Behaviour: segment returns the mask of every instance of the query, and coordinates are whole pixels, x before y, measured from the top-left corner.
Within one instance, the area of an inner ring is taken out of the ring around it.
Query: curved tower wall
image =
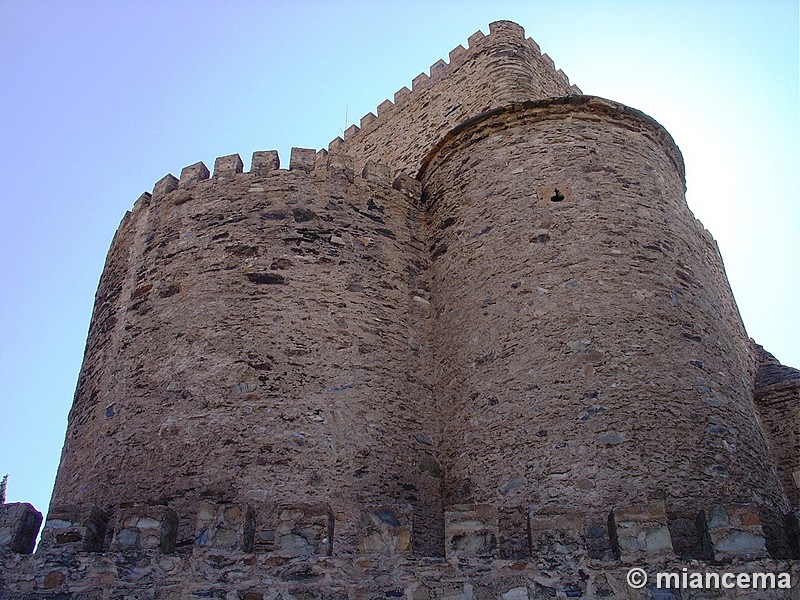
[[[565,100],[520,104],[497,110],[449,135],[429,156],[421,177],[428,205],[435,319],[434,394],[442,412],[441,458],[445,475],[445,504],[484,502],[508,509],[517,506],[571,506],[594,514],[596,524],[604,523],[609,506],[665,500],[670,515],[688,528],[699,506],[715,502],[750,502],[786,508],[750,396],[754,371],[748,341],[713,241],[685,204],[682,158],[667,132],[639,112],[599,99],[573,96]]]
[[[92,502],[110,514],[124,502],[167,504],[180,515],[179,544],[192,540],[196,507],[201,498],[246,502],[255,506],[286,503],[330,504],[336,521],[335,552],[352,552],[362,508],[386,503],[412,506],[419,531],[417,546],[441,536],[439,488],[427,414],[431,401],[421,329],[428,310],[427,257],[417,232],[419,224],[414,198],[391,188],[387,169],[373,166],[371,182],[335,167],[313,170],[314,151],[302,170],[224,174],[210,178],[202,163],[185,169],[179,184],[169,175],[127,215],[114,240],[101,282],[51,505]]]

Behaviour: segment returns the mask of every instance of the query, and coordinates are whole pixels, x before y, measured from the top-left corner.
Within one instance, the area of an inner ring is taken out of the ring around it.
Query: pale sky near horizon
[[[27,501],[46,511],[82,355],[96,287],[111,238],[125,211],[167,171],[178,175],[182,167],[202,159],[211,168],[216,156],[239,152],[247,167],[254,150],[278,149],[286,167],[291,146],[321,148],[419,74],[475,32],[500,19],[516,20],[584,93],[611,98],[650,114],[670,132],[685,156],[689,206],[718,241],[747,332],[784,363],[800,368],[800,241],[800,72],[798,53],[798,6],[796,0],[667,0],[392,2],[213,2],[209,0],[50,1],[0,0],[0,330],[0,474],[9,473],[8,501]]]

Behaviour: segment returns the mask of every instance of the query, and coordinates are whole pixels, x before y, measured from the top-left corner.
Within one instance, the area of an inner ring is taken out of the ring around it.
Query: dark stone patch
[[[258,250],[258,246],[251,246],[240,244],[236,244],[234,245],[226,246],[225,251],[233,255],[237,256],[252,257],[257,255]]]
[[[443,230],[455,224],[456,220],[454,217],[449,217],[445,219],[444,219],[440,225],[439,226],[439,230]]]
[[[440,244],[442,245],[432,247],[431,259],[434,260],[446,253],[449,247],[445,244]]]
[[[285,284],[286,282],[284,276],[273,273],[265,273],[260,272],[256,273],[247,273],[246,276],[251,282],[258,284]]]
[[[293,217],[296,222],[304,222],[313,220],[317,218],[316,213],[308,209],[300,208],[293,208],[292,213]]]

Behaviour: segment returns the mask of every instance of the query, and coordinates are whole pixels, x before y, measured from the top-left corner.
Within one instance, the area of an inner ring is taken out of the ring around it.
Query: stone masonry
[[[294,148],[285,170],[276,151],[254,152],[248,173],[239,154],[185,167],[178,178],[169,173],[138,199],[116,232],[100,282],[52,501],[36,554],[31,554],[42,516],[29,504],[0,505],[0,598],[96,599],[493,598],[706,598],[707,590],[656,588],[656,571],[773,575],[773,589],[759,589],[758,598],[799,598],[800,371],[783,366],[746,336],[715,242],[686,206],[683,157],[668,133],[649,116],[615,102],[582,94],[516,23],[498,21],[460,46],[322,150]],[[652,579],[640,590],[625,583],[629,567],[642,566]],[[714,597],[752,598],[752,590],[719,589]]]

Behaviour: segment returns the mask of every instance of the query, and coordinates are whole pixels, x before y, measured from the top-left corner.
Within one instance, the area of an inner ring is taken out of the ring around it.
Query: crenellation
[[[624,508],[616,507],[609,512],[608,521],[609,537],[616,556],[622,563],[635,565],[652,563],[673,557],[673,548],[665,505],[660,503],[647,506],[641,506]]]
[[[697,517],[698,535],[702,538],[704,559],[718,563],[739,559],[752,560],[763,558],[768,556],[764,534],[758,509],[755,505],[715,505],[709,511],[701,510]]]
[[[143,192],[137,199],[133,204],[132,211],[142,210],[150,204],[153,194],[147,192]]]
[[[236,550],[247,552],[252,551],[254,540],[255,514],[252,506],[244,503],[216,502],[209,500],[201,503],[197,511],[195,531],[196,535],[195,542],[198,546],[224,550]]]
[[[185,167],[184,167],[181,172],[178,184],[178,188],[187,189],[202,181],[209,179],[210,175],[209,170],[204,163],[201,161]]]
[[[178,519],[178,515],[173,510],[166,506],[153,506],[136,503],[122,506],[114,520],[111,550],[127,555],[139,556],[143,554],[153,553],[170,554],[175,551]]]
[[[239,154],[233,154],[225,156],[219,157],[215,159],[213,176],[217,178],[225,176],[230,176],[243,173],[243,163]]]
[[[411,93],[411,92],[406,85],[394,94],[394,104],[398,104],[408,99]]]
[[[337,137],[328,144],[328,151],[339,151],[343,149],[344,145],[344,141],[341,137]]]
[[[447,75],[450,67],[444,60],[440,59],[430,66],[429,72],[431,80],[435,80]]]
[[[169,193],[177,189],[178,187],[179,180],[169,173],[161,178],[154,186],[151,197],[153,200],[157,200]]]
[[[483,44],[486,39],[486,37],[482,31],[478,30],[468,38],[468,49],[473,49]]]
[[[421,73],[412,80],[412,91],[418,91],[420,88],[425,87],[429,80],[430,79],[428,73]]]
[[[555,71],[556,71],[556,67],[554,62],[550,56],[545,53],[540,56],[541,61],[545,63],[550,70]]]
[[[391,110],[394,106],[393,102],[387,99],[377,106],[377,114],[379,118],[385,113]]]
[[[36,540],[43,518],[41,513],[28,503],[0,503],[0,555],[7,552],[11,552],[19,554],[29,554],[33,552]]]
[[[273,171],[280,169],[280,160],[278,152],[274,150],[270,150],[266,151],[257,151],[253,152],[251,162],[251,173],[262,175],[271,173]]]
[[[535,56],[540,57],[541,55],[541,49],[538,43],[534,40],[529,37],[526,39],[526,43],[533,51]]]
[[[344,140],[347,140],[352,137],[360,131],[360,129],[357,125],[353,124],[348,127],[344,132]]]
[[[360,128],[363,129],[377,119],[376,115],[371,112],[369,112],[361,118],[360,123]]]
[[[289,169],[292,170],[308,172],[313,172],[315,168],[317,151],[313,149],[300,148],[294,147],[291,149]]]
[[[467,51],[463,46],[460,44],[450,51],[448,57],[450,65],[454,68],[462,62],[463,58]]]
[[[78,504],[63,504],[51,505],[42,531],[40,547],[43,552],[101,552],[104,547],[108,515],[97,506],[91,503],[80,503]]]

